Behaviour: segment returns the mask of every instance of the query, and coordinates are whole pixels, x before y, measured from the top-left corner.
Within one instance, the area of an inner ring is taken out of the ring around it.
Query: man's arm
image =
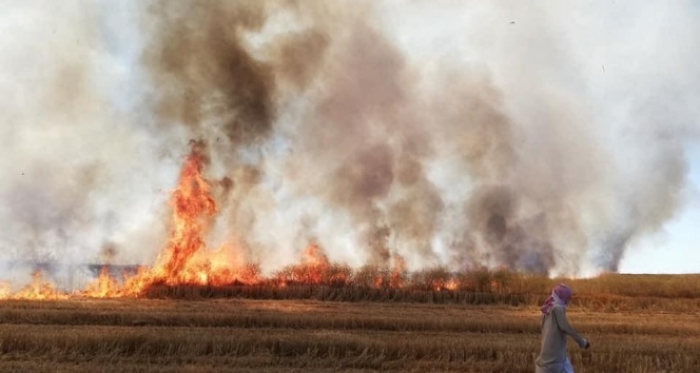
[[[580,335],[569,323],[567,318],[565,309],[562,307],[554,307],[552,310],[559,329],[565,333],[573,338],[581,348],[587,348],[588,344],[587,340]]]

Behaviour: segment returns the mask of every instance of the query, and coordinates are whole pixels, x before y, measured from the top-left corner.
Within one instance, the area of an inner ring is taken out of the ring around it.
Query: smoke
[[[8,16],[3,35],[23,34],[23,39],[3,38],[2,70],[17,72],[0,80],[0,89],[9,99],[2,103],[3,163],[8,176],[0,183],[0,218],[11,232],[0,239],[4,256],[26,260],[99,261],[104,247],[109,247],[111,262],[149,262],[166,245],[168,198],[191,138],[204,143],[209,161],[206,171],[220,210],[207,238],[209,246],[234,245],[245,261],[258,262],[266,272],[297,261],[310,243],[319,244],[329,259],[357,266],[370,263],[386,267],[406,262],[410,270],[441,264],[457,270],[486,266],[549,274],[579,274],[615,270],[637,242],[662,229],[687,201],[687,146],[698,138],[700,72],[696,64],[698,27],[688,13],[699,11],[690,4],[655,6],[634,4],[565,6],[549,2],[538,10],[519,4],[443,2],[289,2],[163,1],[68,5],[36,1],[12,9],[23,17]]]
[[[144,61],[152,75],[160,96],[156,105],[156,113],[164,123],[180,123],[197,128],[192,132],[199,134],[197,129],[223,134],[233,144],[247,143],[263,137],[270,132],[275,114],[273,104],[274,77],[269,66],[254,59],[244,47],[241,34],[247,30],[259,28],[264,20],[263,3],[243,6],[224,2],[205,3],[192,1],[175,3],[155,2],[148,9],[154,14],[147,19],[155,21],[152,41],[145,51]]]
[[[165,223],[152,215],[165,211],[166,192],[176,178],[166,171],[176,172],[180,163],[160,158],[159,141],[150,133],[144,121],[131,121],[119,108],[127,101],[116,102],[111,96],[119,85],[132,83],[120,63],[124,56],[115,56],[117,45],[101,41],[101,11],[92,3],[57,4],[49,1],[31,1],[20,4],[4,4],[2,48],[5,52],[0,61],[3,73],[0,83],[3,98],[0,111],[0,131],[3,141],[1,163],[4,175],[0,184],[0,216],[5,232],[0,239],[0,261],[22,261],[88,263],[99,260],[100,248],[112,241],[119,252],[134,254],[129,260],[151,260],[157,253],[143,251],[144,246],[159,245],[165,234]],[[120,94],[133,93],[121,89]]]

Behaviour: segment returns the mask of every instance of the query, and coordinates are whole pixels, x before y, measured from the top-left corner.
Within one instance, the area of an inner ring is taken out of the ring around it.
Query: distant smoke
[[[235,144],[251,142],[270,133],[275,116],[275,110],[273,101],[275,76],[269,65],[258,61],[245,49],[242,33],[248,30],[260,28],[264,22],[265,16],[262,2],[244,6],[233,3],[185,1],[175,3],[162,1],[151,4],[149,21],[155,21],[153,39],[146,49],[144,60],[152,75],[160,96],[156,105],[156,112],[164,123],[178,123],[219,133]]]
[[[3,38],[3,71],[18,71],[17,78],[0,80],[0,91],[6,94],[2,112],[6,176],[0,184],[3,206],[0,217],[9,231],[0,241],[7,258],[83,261],[148,262],[166,245],[167,200],[191,139],[206,143],[209,179],[220,211],[210,230],[209,246],[233,245],[247,261],[259,262],[267,272],[298,261],[309,243],[319,244],[331,261],[388,266],[405,261],[411,270],[442,264],[458,271],[483,266],[549,274],[575,274],[616,270],[629,248],[667,223],[685,202],[687,165],[684,150],[698,135],[700,72],[696,64],[698,27],[683,7],[666,9],[665,17],[655,17],[653,8],[637,7],[625,17],[660,26],[637,36],[634,25],[596,17],[551,2],[543,13],[518,4],[506,9],[484,4],[438,5],[420,1],[393,7],[393,1],[348,3],[256,1],[191,1],[128,2],[98,7],[55,6],[72,23],[68,31],[37,8],[31,11],[41,22],[6,26],[27,41]],[[24,66],[46,41],[55,58],[37,58],[39,66]],[[578,29],[587,23],[575,17],[593,20],[593,30]]]

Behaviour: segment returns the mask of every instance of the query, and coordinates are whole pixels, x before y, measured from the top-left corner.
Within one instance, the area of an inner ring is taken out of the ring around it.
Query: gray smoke
[[[411,270],[442,264],[458,271],[483,266],[549,274],[578,274],[615,271],[631,247],[663,227],[687,201],[686,147],[698,138],[700,70],[694,62],[698,53],[698,31],[691,4],[665,5],[663,12],[651,5],[630,3],[570,6],[547,1],[537,7],[515,4],[386,1],[345,3],[301,2],[159,1],[69,5],[38,1],[11,8],[32,16],[31,22],[15,17],[3,27],[24,38],[3,38],[2,70],[16,73],[0,81],[5,98],[1,114],[6,176],[0,184],[3,205],[0,216],[9,232],[0,241],[4,257],[31,260],[99,261],[106,245],[114,263],[149,262],[166,243],[169,195],[191,138],[205,142],[210,160],[207,172],[221,210],[208,238],[210,246],[233,245],[243,261],[258,262],[268,272],[298,261],[300,253],[310,242],[319,243],[330,259],[358,266],[368,263],[387,267],[404,258]]]

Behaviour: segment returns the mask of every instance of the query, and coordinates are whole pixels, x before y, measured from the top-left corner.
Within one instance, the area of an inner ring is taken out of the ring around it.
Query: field
[[[9,300],[0,302],[0,372],[426,372],[533,372],[533,362],[539,347],[539,303],[547,293],[518,293],[512,288],[467,293],[436,291],[385,294],[383,298],[373,293],[366,300],[348,301],[337,288],[305,288],[275,294],[278,299],[246,299],[266,297],[259,291],[239,292],[235,298],[202,299],[187,292],[191,299],[76,299],[43,301]],[[568,314],[572,324],[591,341],[592,349],[583,352],[570,342],[570,353],[577,372],[700,372],[700,300],[697,277],[664,276],[608,276],[593,280],[577,280],[570,283],[578,292]]]

